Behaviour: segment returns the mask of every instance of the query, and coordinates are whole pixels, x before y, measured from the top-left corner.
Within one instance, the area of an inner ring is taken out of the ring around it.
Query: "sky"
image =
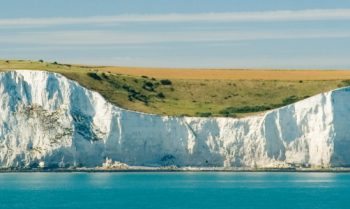
[[[35,0],[28,1],[19,0],[0,0],[0,59],[28,59],[37,60],[41,59],[52,62],[125,66],[220,68],[266,68],[305,69],[309,68],[326,69],[350,69],[350,1],[340,0],[202,0]]]

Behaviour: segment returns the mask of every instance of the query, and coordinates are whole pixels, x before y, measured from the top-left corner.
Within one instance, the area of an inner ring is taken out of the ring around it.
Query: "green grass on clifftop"
[[[154,78],[142,75],[139,76],[113,73],[104,67],[92,66],[83,66],[53,63],[49,63],[41,61],[0,60],[0,70],[27,69],[43,70],[60,73],[68,78],[76,81],[86,88],[99,92],[103,96],[112,103],[126,109],[150,113],[165,115],[174,115],[179,116],[183,115],[192,116],[213,116],[242,117],[286,105],[319,93],[327,91],[344,86],[349,85],[349,81],[340,79],[328,80],[303,80],[302,76],[299,80],[269,80],[265,79],[257,80],[250,80],[200,79],[190,79]]]

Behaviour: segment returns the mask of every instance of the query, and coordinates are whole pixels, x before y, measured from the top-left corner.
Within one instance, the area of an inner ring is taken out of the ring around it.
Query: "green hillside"
[[[218,80],[212,79],[164,79],[148,77],[143,75],[135,76],[113,73],[106,68],[95,66],[82,66],[54,63],[48,63],[41,61],[11,61],[2,60],[0,63],[0,70],[17,69],[30,69],[43,70],[60,73],[69,78],[78,82],[85,87],[98,92],[113,104],[127,109],[157,114],[167,115],[210,116],[242,117],[286,105],[313,95],[340,87],[348,85],[350,81],[341,79],[331,80],[303,80],[303,77],[298,80],[268,80],[264,79],[258,80],[228,80],[222,79]]]

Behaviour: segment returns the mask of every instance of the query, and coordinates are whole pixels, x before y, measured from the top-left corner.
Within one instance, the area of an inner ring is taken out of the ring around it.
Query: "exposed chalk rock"
[[[136,166],[166,166],[221,167],[277,167],[291,165],[304,165],[333,167],[350,165],[350,88],[343,88],[317,95],[294,104],[267,112],[262,115],[240,119],[223,118],[173,117],[161,116],[130,111],[117,107],[109,103],[98,93],[85,89],[76,82],[67,79],[59,74],[40,71],[22,71],[0,72],[0,167],[17,167],[21,168],[42,166],[57,167],[81,166],[90,167],[102,166],[106,159]]]

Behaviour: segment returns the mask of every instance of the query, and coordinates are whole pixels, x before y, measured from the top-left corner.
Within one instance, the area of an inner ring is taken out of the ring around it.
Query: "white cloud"
[[[329,38],[350,38],[350,30],[339,31],[299,30],[279,30],[257,31],[232,31],[228,30],[220,31],[176,31],[166,32],[162,31],[135,33],[136,32],[100,31],[88,31],[61,31],[39,32],[25,32],[6,35],[0,35],[0,44],[26,44],[49,45],[98,45],[121,44],[145,44],[181,42],[214,42],[260,40],[267,40],[272,39],[276,40],[285,39],[306,39]]]
[[[106,24],[128,22],[201,22],[199,21],[208,22],[246,22],[253,21],[257,22],[264,21],[309,21],[332,20],[350,20],[350,9],[316,9],[314,10],[309,10],[271,11],[249,12],[216,13],[183,14],[142,14],[144,15],[137,14],[110,16],[77,17],[75,18],[60,17],[50,18],[28,18],[6,19],[0,19],[0,26],[5,27],[23,27],[61,25],[97,24]]]

